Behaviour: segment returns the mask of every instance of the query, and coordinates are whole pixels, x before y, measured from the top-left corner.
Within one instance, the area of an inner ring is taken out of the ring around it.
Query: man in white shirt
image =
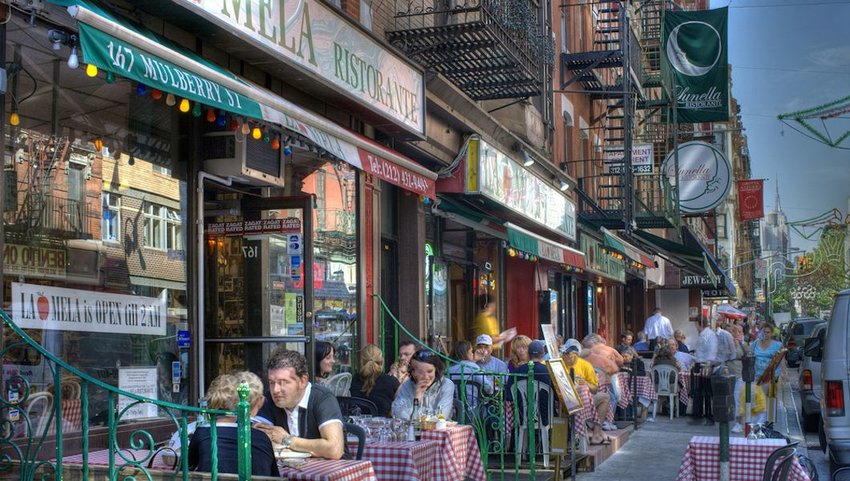
[[[692,373],[693,413],[694,423],[699,423],[704,416],[706,425],[713,425],[711,378],[714,366],[717,362],[718,350],[718,339],[709,319],[702,319],[702,328],[697,341],[694,354],[696,361]]]
[[[662,315],[662,311],[661,308],[655,308],[652,315],[646,319],[644,328],[643,330],[649,340],[650,350],[654,351],[656,346],[656,339],[659,338],[666,338],[665,339],[673,337],[674,332],[670,320]]]
[[[681,371],[690,371],[696,362],[694,356],[689,353],[680,351],[677,350],[678,344],[677,340],[672,338],[668,340],[670,348],[674,353],[674,356],[681,368]]]
[[[256,428],[266,432],[274,443],[294,451],[309,452],[315,457],[337,460],[346,455],[343,430],[342,417],[337,399],[327,388],[309,382],[306,358],[299,352],[282,349],[277,349],[267,363],[269,390],[265,394],[266,400],[258,415],[270,420],[272,424],[254,424]]]

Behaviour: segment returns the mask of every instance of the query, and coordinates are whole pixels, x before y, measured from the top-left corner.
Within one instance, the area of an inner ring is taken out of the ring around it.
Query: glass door
[[[238,207],[229,211],[239,215],[206,219],[207,250],[205,276],[205,305],[203,355],[205,367],[205,386],[218,375],[239,370],[249,370],[259,375],[265,372],[265,361],[273,350],[281,346],[304,353],[309,361],[313,356],[313,274],[312,197],[259,198],[246,196],[240,199],[222,200]]]

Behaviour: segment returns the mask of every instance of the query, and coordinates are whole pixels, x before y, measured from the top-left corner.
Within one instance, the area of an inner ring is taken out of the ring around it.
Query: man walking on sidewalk
[[[654,310],[652,315],[646,319],[644,328],[643,330],[646,335],[649,342],[650,350],[654,351],[656,346],[656,341],[659,337],[665,339],[673,337],[674,332],[670,320],[662,315],[662,309],[657,307]]]

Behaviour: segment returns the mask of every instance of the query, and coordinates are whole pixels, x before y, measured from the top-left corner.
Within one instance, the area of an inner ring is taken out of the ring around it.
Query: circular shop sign
[[[676,163],[675,156],[678,151],[678,159],[679,202],[681,211],[687,213],[699,213],[708,211],[718,206],[728,195],[731,185],[732,178],[730,164],[722,152],[712,145],[704,142],[695,141],[682,144],[675,150],[669,153],[662,165],[662,169],[670,184],[675,186],[677,181],[675,170]]]

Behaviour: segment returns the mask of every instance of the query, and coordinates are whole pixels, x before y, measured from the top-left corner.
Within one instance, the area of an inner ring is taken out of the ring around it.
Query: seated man
[[[345,456],[345,446],[341,411],[337,400],[330,390],[324,387],[310,383],[306,358],[298,352],[278,348],[267,362],[269,390],[265,394],[267,400],[258,414],[274,424],[254,424],[256,428],[266,432],[273,442],[295,451],[308,452],[317,457],[337,460]]]
[[[618,373],[624,361],[623,358],[618,351],[607,345],[606,340],[601,336],[597,334],[590,334],[584,338],[582,345],[583,349],[581,356],[591,364],[594,368],[603,370],[609,376]]]
[[[646,335],[643,331],[639,331],[637,334],[638,343],[637,341],[632,347],[638,352],[645,352],[650,351],[650,347]]]
[[[670,349],[673,350],[675,359],[679,364],[682,371],[690,371],[696,361],[695,357],[688,352],[686,352],[679,350],[679,344],[677,339],[673,338],[668,340]]]
[[[476,347],[474,355],[477,363],[482,370],[492,373],[500,373],[509,374],[507,363],[492,355],[493,347],[493,340],[488,334],[482,334],[477,337],[476,342]],[[497,387],[506,383],[508,376],[502,376],[498,375],[491,376],[492,383]]]
[[[452,380],[456,387],[456,394],[460,399],[462,394],[466,397],[462,400],[467,402],[470,406],[474,407],[478,406],[479,396],[484,395],[488,396],[493,394],[494,389],[492,376],[480,374],[483,370],[479,365],[474,362],[473,350],[469,341],[459,341],[454,344],[453,356],[457,363],[451,365],[448,370],[448,377]],[[464,393],[459,390],[462,386],[465,387]]]
[[[585,386],[591,393],[597,412],[597,419],[592,421],[594,421],[605,430],[613,430],[617,427],[610,424],[605,421],[610,408],[610,399],[608,394],[598,390],[598,383],[595,371],[590,363],[580,357],[581,344],[576,339],[568,339],[561,348],[562,357],[568,372],[571,368],[574,372],[577,386]]]

